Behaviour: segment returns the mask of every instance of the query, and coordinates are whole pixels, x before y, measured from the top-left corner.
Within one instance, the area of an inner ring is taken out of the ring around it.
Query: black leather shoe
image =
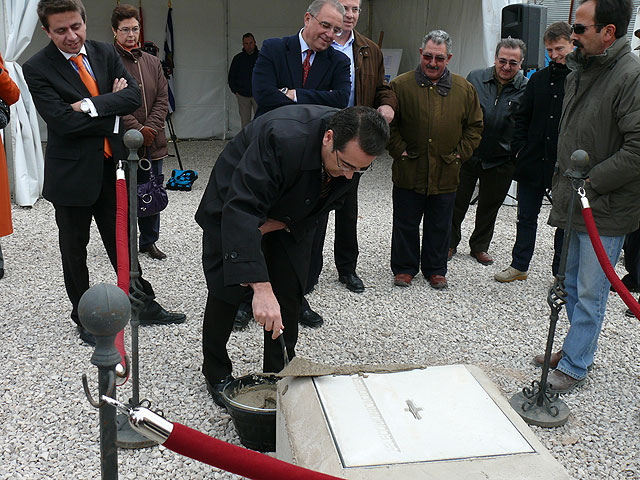
[[[77,325],[77,329],[79,334],[80,339],[86,343],[91,346],[95,346],[96,344],[96,340],[94,335],[92,334],[82,326],[81,325]]]
[[[233,328],[235,330],[241,330],[247,327],[250,321],[253,317],[251,312],[249,312],[239,309],[235,317]]]
[[[339,276],[339,282],[345,284],[347,289],[355,293],[360,293],[364,292],[364,285],[362,281],[356,273],[351,273],[349,274]]]
[[[316,328],[320,327],[323,323],[323,319],[320,315],[309,308],[309,309],[302,311],[300,315],[299,323],[305,326],[311,327],[312,328]]]
[[[152,244],[142,247],[140,247],[140,252],[143,253],[147,253],[151,258],[159,260],[166,259],[167,255],[158,249],[154,242]]]
[[[210,383],[208,379],[205,378],[206,387],[214,402],[219,406],[226,409],[226,405],[224,403],[222,399],[222,391],[226,385],[233,381],[235,377],[229,375],[220,381],[215,383]]]
[[[5,273],[4,268],[0,268],[0,279],[3,278]]]
[[[186,321],[186,314],[168,312],[154,300],[139,314],[139,319],[140,325],[150,325],[155,324],[159,325],[174,324],[180,324]]]
[[[630,274],[626,274],[621,280],[623,284],[627,287],[627,289],[631,292],[637,293],[640,292],[640,286],[638,285]],[[614,287],[612,285],[610,288],[611,291],[615,291]]]

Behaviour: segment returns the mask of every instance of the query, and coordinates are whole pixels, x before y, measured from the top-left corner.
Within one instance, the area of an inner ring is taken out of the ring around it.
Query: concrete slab
[[[568,474],[541,444],[530,429],[513,410],[499,391],[479,368],[473,366],[453,365],[386,374],[346,375],[308,378],[290,377],[279,382],[276,442],[276,456],[282,460],[347,479],[486,479],[494,480],[531,479],[569,479]]]

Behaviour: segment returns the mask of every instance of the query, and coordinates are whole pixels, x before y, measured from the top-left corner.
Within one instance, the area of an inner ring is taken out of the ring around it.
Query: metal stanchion
[[[151,166],[150,160],[138,158],[137,151],[143,145],[144,137],[138,130],[132,129],[126,132],[124,136],[124,142],[129,151],[128,159],[122,162],[127,165],[127,172],[129,208],[129,240],[130,262],[130,290],[129,297],[131,301],[131,369],[132,397],[128,403],[133,407],[140,405],[139,390],[139,316],[145,305],[144,301],[146,296],[141,286],[138,258],[137,239],[137,170],[139,166],[144,170],[149,170]],[[144,448],[157,444],[132,430],[127,419],[124,415],[117,415],[118,428],[117,445],[124,448]]]
[[[96,339],[96,345],[90,362],[98,367],[99,399],[103,396],[115,396],[115,367],[121,360],[120,354],[115,346],[115,338],[118,332],[123,329],[129,319],[130,313],[130,303],[128,297],[121,289],[114,285],[101,283],[92,287],[84,293],[79,303],[78,310],[79,318],[84,328],[94,335]],[[114,407],[102,400],[95,401],[89,390],[87,376],[83,375],[82,380],[85,393],[92,406],[99,409],[101,471],[103,480],[116,480],[118,476],[117,451],[116,444],[116,411]]]
[[[542,371],[540,381],[533,381],[530,387],[526,387],[510,399],[511,407],[529,424],[544,427],[555,427],[564,425],[568,418],[570,411],[566,403],[559,399],[558,393],[549,393],[547,381],[557,321],[562,306],[566,304],[567,294],[564,283],[569,243],[573,232],[572,224],[576,201],[577,190],[584,187],[589,160],[588,154],[582,150],[576,150],[571,157],[571,168],[564,173],[572,185],[569,202],[560,261],[554,284],[548,292],[547,299],[551,312],[549,317],[550,322]]]

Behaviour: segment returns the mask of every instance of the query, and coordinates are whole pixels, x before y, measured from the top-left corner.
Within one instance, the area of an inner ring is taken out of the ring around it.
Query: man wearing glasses
[[[525,44],[522,40],[509,38],[500,41],[496,47],[495,64],[489,68],[472,71],[467,78],[475,87],[478,93],[483,112],[484,129],[482,135],[482,140],[470,159],[460,170],[460,183],[457,190],[453,218],[449,258],[454,255],[461,240],[461,226],[472,198],[476,183],[480,181],[474,231],[469,240],[471,256],[484,266],[494,263],[492,257],[487,253],[493,234],[498,211],[503,202],[510,187],[515,167],[515,158],[511,146],[514,133],[514,115],[518,108],[525,91],[527,80],[520,69],[526,50]]]
[[[252,81],[253,95],[258,105],[256,116],[282,106],[296,104],[315,104],[343,108],[348,105],[350,86],[349,61],[347,57],[331,48],[331,42],[342,33],[344,9],[337,0],[314,0],[309,6],[304,17],[304,26],[297,35],[281,38],[274,38],[265,40],[254,68]]]
[[[289,358],[294,357],[298,331],[298,314],[306,284],[311,246],[317,222],[339,203],[352,187],[354,173],[365,171],[377,155],[384,152],[389,136],[389,127],[382,115],[368,107],[353,107],[342,110],[319,105],[296,105],[275,110],[255,119],[229,143],[217,160],[196,215],[196,220],[203,229],[203,267],[209,291],[203,326],[203,371],[209,391],[216,403],[222,406],[220,391],[231,380],[232,366],[226,348],[239,304],[248,289],[253,292],[253,313],[256,320],[265,329],[263,367],[264,372],[279,372],[285,365],[278,336],[282,332]]]
[[[467,80],[450,72],[447,67],[452,55],[452,42],[450,36],[442,30],[434,30],[424,37],[420,50],[420,63],[415,70],[400,75],[390,83],[399,105],[390,131],[389,153],[394,159],[392,169],[393,191],[393,221],[391,263],[395,286],[408,287],[420,269],[432,288],[441,289],[446,287],[447,258],[454,201],[460,168],[469,158],[479,143],[482,130],[482,113],[476,90]],[[423,221],[422,249],[420,248],[419,225]]]
[[[380,48],[373,42],[355,30],[361,10],[361,0],[339,0],[345,10],[343,25],[343,33],[332,42],[333,48],[349,57],[351,70],[351,88],[348,106],[361,105],[376,108],[390,123],[393,119],[394,111],[397,107],[395,96],[385,79],[383,57]],[[364,284],[355,271],[359,252],[357,234],[358,200],[358,188],[359,177],[357,174],[354,178],[355,187],[345,198],[344,205],[335,210],[335,228],[334,257],[339,279],[351,292],[364,293]],[[318,227],[312,253],[307,290],[311,289],[316,285],[323,266],[323,249],[328,218],[325,218]],[[304,314],[307,318],[315,319],[317,323],[322,322],[322,317],[309,308],[310,313]]]
[[[612,264],[616,264],[626,234],[637,230],[640,219],[640,73],[640,64],[631,51],[626,34],[633,6],[629,0],[589,0],[581,2],[576,12],[571,39],[577,50],[567,56],[567,64],[571,70],[566,82],[558,145],[558,161],[553,180],[553,205],[548,223],[557,227],[564,227],[568,210],[571,186],[564,174],[569,167],[571,154],[578,149],[584,149],[589,155],[588,174],[584,187],[603,246]],[[550,391],[560,393],[569,392],[584,382],[592,364],[604,318],[610,285],[597,259],[576,201],[572,225],[574,230],[568,241],[568,253],[564,284],[567,295],[566,310],[570,325],[556,369],[549,374]]]

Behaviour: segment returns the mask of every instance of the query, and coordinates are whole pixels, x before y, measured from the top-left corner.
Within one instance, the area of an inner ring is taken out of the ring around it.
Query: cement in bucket
[[[227,407],[240,438],[241,443],[248,448],[264,452],[273,452],[276,448],[276,386],[277,378],[254,375],[247,375],[230,382],[222,391],[222,399]]]

